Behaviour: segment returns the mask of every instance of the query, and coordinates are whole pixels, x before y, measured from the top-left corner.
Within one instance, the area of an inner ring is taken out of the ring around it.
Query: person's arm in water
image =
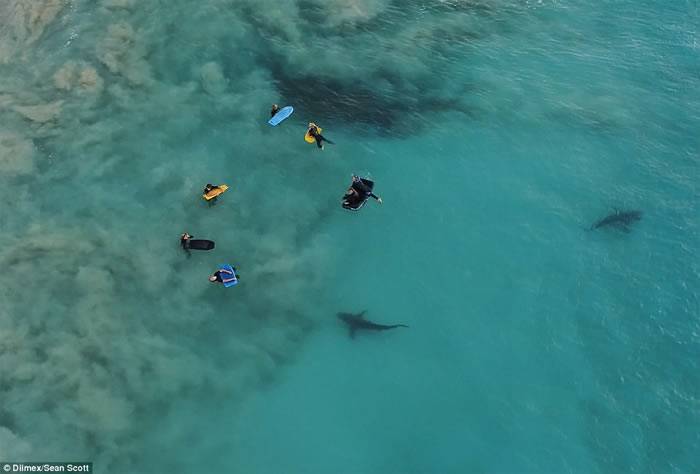
[[[375,199],[376,200],[381,204],[383,202],[381,198],[382,197],[380,197],[376,195],[371,192],[370,192],[369,196]]]

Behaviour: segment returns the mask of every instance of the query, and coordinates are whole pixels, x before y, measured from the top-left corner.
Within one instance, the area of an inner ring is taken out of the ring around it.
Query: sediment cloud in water
[[[56,17],[65,6],[65,2],[61,0],[5,0],[0,5],[0,22],[7,30],[0,38],[0,64],[6,63],[12,60],[18,60],[23,58],[24,50],[38,40],[43,34],[45,29]]]
[[[22,137],[21,135],[7,131],[0,131],[0,172],[4,174],[8,177],[19,175],[24,175],[31,174],[35,169],[34,162],[35,148],[32,142]]]
[[[7,270],[0,293],[4,302],[1,319],[4,337],[0,343],[0,375],[3,405],[0,409],[1,433],[8,453],[25,452],[30,460],[59,454],[94,459],[106,467],[129,462],[138,450],[138,442],[156,430],[151,413],[169,416],[168,401],[198,397],[205,403],[228,403],[268,380],[292,356],[314,322],[304,309],[304,293],[317,285],[315,271],[308,266],[311,259],[324,260],[323,243],[306,241],[302,248],[268,233],[260,237],[244,230],[236,253],[246,256],[245,284],[236,295],[214,291],[203,273],[193,270],[167,240],[150,243],[144,248],[130,248],[129,236],[89,218],[83,224],[92,227],[88,234],[79,227],[67,228],[67,222],[52,219],[10,239],[0,252],[0,264]],[[40,267],[41,278],[21,278],[36,273]]]
[[[0,132],[0,198],[13,206],[2,210],[3,231],[9,236],[1,251],[0,307],[0,453],[4,458],[45,459],[91,459],[104,468],[126,473],[148,440],[158,439],[159,419],[168,418],[173,402],[196,399],[204,405],[229,404],[273,379],[280,366],[292,358],[315,324],[315,305],[308,304],[323,282],[330,246],[324,239],[301,233],[323,213],[326,205],[282,179],[282,164],[266,159],[267,149],[225,157],[251,172],[235,183],[237,198],[249,205],[222,209],[218,216],[199,206],[197,197],[205,180],[217,172],[200,165],[196,156],[177,155],[180,146],[194,142],[207,128],[200,115],[245,131],[237,145],[250,150],[262,140],[260,129],[248,124],[251,114],[266,110],[277,91],[246,62],[223,68],[217,54],[173,75],[151,64],[154,45],[162,46],[161,31],[145,31],[146,13],[110,2],[110,9],[96,10],[95,17],[106,26],[79,39],[92,45],[87,54],[73,58],[62,49],[45,75],[32,82],[17,78],[2,82],[0,105],[3,122]],[[186,225],[196,234],[207,231],[229,255],[186,261],[175,240]],[[206,280],[219,258],[241,264],[245,284],[227,293]],[[268,176],[275,180],[282,194],[294,195],[300,203],[256,192]],[[44,48],[38,29],[21,44],[13,42],[13,60],[24,54],[30,40]],[[153,152],[132,138],[152,134],[147,146],[167,150]],[[18,74],[28,78],[31,66],[14,64]],[[46,134],[33,125],[54,127],[56,134]],[[238,124],[232,120],[245,114],[248,121]],[[41,28],[58,26],[47,21]],[[152,193],[161,183],[162,193]]]
[[[101,92],[104,86],[104,82],[95,67],[85,63],[79,64],[73,61],[69,61],[56,71],[53,76],[54,85],[57,89],[70,92],[71,91],[91,92],[97,94]]]

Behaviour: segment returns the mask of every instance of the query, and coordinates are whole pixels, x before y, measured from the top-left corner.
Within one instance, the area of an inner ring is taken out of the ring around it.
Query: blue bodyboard
[[[286,106],[279,110],[268,122],[272,127],[277,125],[287,118],[293,113],[294,109],[292,106]]]
[[[226,288],[234,286],[238,284],[238,280],[235,275],[235,272],[232,266],[228,264],[222,264],[218,266],[220,269],[227,270],[233,272],[233,276],[234,280],[233,281],[225,282],[223,284]],[[224,278],[224,274],[222,274],[222,279]],[[228,274],[226,277],[228,278]]]

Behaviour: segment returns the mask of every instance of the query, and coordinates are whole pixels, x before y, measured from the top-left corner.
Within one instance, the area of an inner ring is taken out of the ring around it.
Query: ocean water
[[[700,9],[696,1],[336,0],[0,0],[0,266],[0,460],[90,460],[98,473],[700,473],[700,212]],[[338,204],[353,172],[373,177],[384,204],[370,202],[358,213],[345,212]],[[366,311],[370,321],[411,327],[350,337],[335,313]],[[626,232],[612,227],[589,231],[590,225],[616,209],[641,210],[644,216]],[[226,291],[206,278],[221,262],[237,264],[242,284]],[[216,241],[216,250],[185,256],[177,244],[183,231]],[[320,151],[302,139],[307,121],[316,121],[335,144]],[[295,114],[275,129],[265,124],[271,103],[295,105]],[[202,201],[200,191],[207,182],[228,184],[231,188],[212,208]]]

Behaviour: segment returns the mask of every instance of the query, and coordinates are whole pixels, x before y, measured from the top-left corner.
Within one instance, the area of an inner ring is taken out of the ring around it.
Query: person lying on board
[[[324,149],[323,141],[327,142],[331,144],[335,144],[323,136],[320,131],[319,127],[315,123],[311,122],[308,125],[307,134],[313,138],[316,142],[318,148]]]
[[[226,283],[234,281],[240,279],[240,275],[236,273],[236,268],[232,267],[234,271],[226,269],[219,269],[213,274],[209,277],[209,281],[213,283]]]
[[[352,175],[352,182],[342,199],[342,208],[350,210],[357,211],[363,207],[367,200],[371,197],[378,201],[381,205],[382,199],[373,193],[374,183],[370,180],[366,178],[361,178],[355,175]]]
[[[208,183],[205,187],[203,191],[203,195],[207,195],[211,192],[218,189],[221,189],[220,186],[214,185]],[[211,206],[215,204],[219,196],[215,196],[209,199],[208,200],[209,206]]]

